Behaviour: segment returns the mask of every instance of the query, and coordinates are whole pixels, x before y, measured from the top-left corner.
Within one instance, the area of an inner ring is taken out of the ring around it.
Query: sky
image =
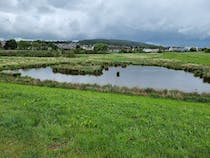
[[[13,38],[20,39],[31,39],[35,40],[39,39],[44,40],[75,40],[100,38],[113,39],[121,39],[137,41],[164,45],[197,46],[210,46],[210,0],[0,0],[0,39],[9,39]]]

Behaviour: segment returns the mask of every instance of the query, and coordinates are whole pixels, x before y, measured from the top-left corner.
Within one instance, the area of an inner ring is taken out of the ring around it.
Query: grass
[[[142,64],[145,60],[148,61],[160,61],[164,63],[166,62],[170,62],[182,64],[190,64],[188,63],[205,66],[210,66],[210,54],[208,53],[152,53],[148,54],[142,53],[137,53],[135,54],[106,54],[82,55],[78,55],[74,58],[54,57],[41,57],[43,58],[37,57],[6,57],[0,56],[0,69],[5,69],[14,66],[17,68],[22,66],[20,65],[25,65],[25,66],[29,65],[34,65],[34,66],[45,63],[46,64],[51,64],[57,63],[55,64],[64,63],[78,63],[80,64],[88,62],[95,63],[120,63],[124,62],[125,63]]]
[[[54,50],[0,50],[0,56],[8,56],[25,57],[74,57],[74,53],[72,51],[68,51]]]
[[[210,55],[209,53],[195,52],[193,53],[166,53],[160,54],[161,59],[162,58],[169,59],[175,60],[174,59],[182,61],[182,62],[191,63],[206,65],[210,66]]]
[[[89,91],[71,90],[18,85],[5,83],[0,83],[0,154],[2,158],[10,157],[14,158],[19,157],[23,157],[32,158],[37,157],[41,158],[64,157],[107,157],[111,158],[124,157],[135,157],[139,158],[144,157],[196,157],[203,158],[210,157],[210,111],[209,104],[201,103],[195,103],[166,99],[157,99],[149,97],[141,97],[102,93]]]
[[[196,157],[203,158],[210,157],[210,121],[209,94],[198,95],[172,91],[160,91],[149,89],[131,89],[120,87],[89,85],[83,85],[59,83],[51,81],[42,82],[38,80],[11,75],[0,74],[0,157],[5,158],[47,158],[82,157],[89,158],[100,157],[114,158],[123,157],[142,158],[146,157],[150,158],[169,157]],[[172,53],[128,54],[78,55],[74,58],[56,57],[6,57],[0,56],[0,70],[49,66],[58,67],[68,69],[74,65],[75,69],[89,72],[94,70],[96,65],[101,67],[107,68],[107,66],[125,66],[129,64],[161,66],[173,69],[179,69],[191,72],[200,77],[210,76],[210,54],[198,52],[200,53]],[[12,84],[10,83],[17,83],[31,85],[38,85],[43,87]],[[116,94],[118,93],[124,93],[130,95]],[[50,87],[61,87],[59,88],[48,88]]]

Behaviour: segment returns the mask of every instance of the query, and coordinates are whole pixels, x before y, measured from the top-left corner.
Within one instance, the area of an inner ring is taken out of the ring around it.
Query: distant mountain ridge
[[[138,47],[148,47],[152,48],[151,47],[155,48],[160,47],[160,46],[149,44],[148,44],[145,43],[132,41],[126,40],[110,39],[92,39],[88,40],[83,40],[79,41],[79,44],[86,45],[93,45],[97,43],[102,43],[110,45],[119,46],[123,46]]]

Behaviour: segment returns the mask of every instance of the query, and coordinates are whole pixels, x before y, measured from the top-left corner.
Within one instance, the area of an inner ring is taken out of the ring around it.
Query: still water
[[[107,85],[107,84],[125,87],[134,88],[132,87],[145,88],[163,89],[174,90],[178,90],[186,92],[196,92],[200,93],[205,92],[210,92],[210,84],[202,82],[204,81],[198,77],[194,77],[193,74],[186,72],[182,71],[178,71],[160,67],[148,66],[129,66],[125,68],[117,67],[110,67],[108,71],[103,70],[103,75],[99,76],[83,75],[67,75],[53,72],[51,67],[27,69],[23,70],[23,69],[18,70],[21,74],[21,76],[27,76],[38,79],[43,80],[55,80],[53,81],[72,83],[90,84]],[[116,74],[119,73],[119,76]]]

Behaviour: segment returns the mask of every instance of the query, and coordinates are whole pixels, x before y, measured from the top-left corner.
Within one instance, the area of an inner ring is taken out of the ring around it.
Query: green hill
[[[127,40],[123,40],[111,39],[92,39],[90,40],[83,40],[79,41],[80,44],[85,45],[93,45],[97,43],[102,43],[110,45],[121,46],[139,47],[149,47],[152,48],[150,47],[154,48],[159,47],[161,46],[152,45],[140,42],[131,41]]]

